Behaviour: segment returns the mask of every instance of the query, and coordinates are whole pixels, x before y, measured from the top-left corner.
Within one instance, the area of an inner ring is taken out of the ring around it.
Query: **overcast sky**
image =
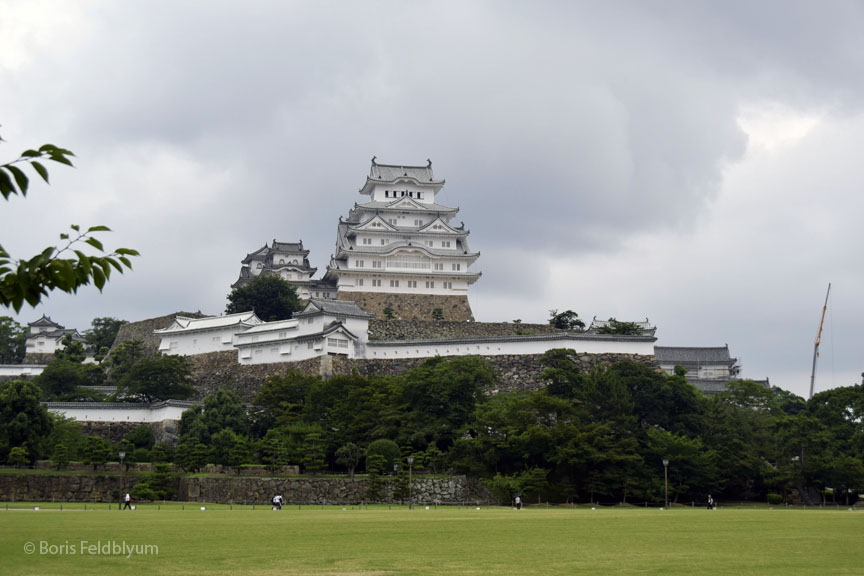
[[[546,322],[551,308],[576,310],[583,318],[651,319],[661,346],[729,346],[749,378],[770,378],[772,384],[807,396],[814,343],[828,282],[833,282],[817,375],[817,390],[860,382],[864,364],[864,161],[864,4],[838,1],[634,2],[236,2],[0,0],[0,151],[0,160],[10,160],[26,148],[49,142],[75,151],[77,168],[51,167],[52,182],[0,206],[0,243],[15,256],[30,256],[51,244],[70,223],[111,226],[105,245],[139,249],[134,271],[112,279],[102,294],[88,286],[75,296],[57,295],[15,317],[24,324],[48,313],[57,322],[84,331],[93,317],[112,316],[133,321],[183,310],[219,314],[245,254],[272,240],[304,242],[321,277],[334,247],[337,220],[358,200],[373,154],[383,163],[423,164],[431,157],[436,176],[448,181],[438,199],[460,209],[483,275],[469,296],[477,321]]]

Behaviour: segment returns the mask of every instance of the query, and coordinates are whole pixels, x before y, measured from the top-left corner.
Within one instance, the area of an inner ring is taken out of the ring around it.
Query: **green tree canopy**
[[[571,310],[567,310],[559,313],[557,309],[553,309],[549,311],[550,313],[549,324],[556,328],[566,330],[581,330],[585,328],[585,323],[579,318],[577,313]]]
[[[229,301],[225,311],[230,314],[243,312],[254,311],[261,320],[268,321],[282,320],[291,318],[294,312],[300,310],[300,302],[294,287],[280,277],[268,274],[258,276],[245,285],[234,289],[227,297]]]
[[[195,392],[192,382],[191,370],[185,357],[171,355],[146,358],[133,365],[125,375],[119,385],[123,387],[128,396],[138,397],[147,402],[172,399],[186,399],[192,396]]]
[[[91,325],[91,329],[85,333],[85,338],[96,356],[101,359],[112,346],[121,326],[128,322],[111,317],[97,317],[92,320]]]
[[[40,389],[34,384],[24,380],[15,380],[10,382],[0,383],[0,461],[5,461],[8,457],[9,451],[14,447],[27,445],[30,456],[37,459],[42,453],[42,444],[51,432],[52,422],[45,407],[40,404]]]
[[[27,329],[22,326],[9,316],[0,316],[0,364],[19,364],[23,362],[26,352],[26,345]]]
[[[614,318],[609,318],[608,324],[599,328],[598,333],[603,334],[626,335],[642,335],[642,330],[638,323],[634,322],[628,322],[618,321]]]

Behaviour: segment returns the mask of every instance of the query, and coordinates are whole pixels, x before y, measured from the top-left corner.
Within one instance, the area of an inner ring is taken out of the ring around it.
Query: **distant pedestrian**
[[[522,506],[522,502],[521,497],[520,495],[516,495],[514,501],[515,499],[515,506],[517,510],[521,510]]]
[[[282,496],[278,494],[274,496],[272,500],[273,506],[275,510],[281,510],[282,508],[283,502],[283,498]]]
[[[124,505],[123,510],[130,509],[131,511],[131,497],[128,491],[125,495],[124,500]]]
[[[714,500],[710,494],[708,496],[708,502],[707,509],[710,510],[714,509],[715,505]]]

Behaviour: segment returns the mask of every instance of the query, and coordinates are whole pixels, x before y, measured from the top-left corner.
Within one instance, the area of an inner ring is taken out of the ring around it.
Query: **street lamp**
[[[413,483],[412,470],[414,459],[413,455],[406,458],[409,465],[409,509],[413,509]]]
[[[665,497],[665,506],[667,509],[669,505],[668,496],[668,469],[669,459],[663,459],[662,462],[664,466],[664,475]]]
[[[118,454],[120,462],[121,476],[121,488],[120,492],[121,492],[120,496],[121,502],[124,498],[123,493],[125,490],[125,476],[123,462],[127,453],[123,450],[120,450]],[[118,509],[121,509],[120,505],[118,505]]]

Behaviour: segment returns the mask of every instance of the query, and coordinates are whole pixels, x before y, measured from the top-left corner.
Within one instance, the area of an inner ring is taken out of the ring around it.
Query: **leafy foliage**
[[[598,334],[623,335],[642,335],[642,330],[638,323],[634,322],[626,322],[618,321],[614,318],[609,318],[607,325],[603,326],[598,329]]]
[[[146,402],[152,402],[171,399],[187,399],[195,393],[192,383],[191,370],[185,357],[169,355],[142,359],[132,366],[119,383],[123,388],[127,396],[141,399]]]
[[[27,330],[13,319],[7,316],[0,316],[0,364],[18,364],[22,363],[26,354],[26,344]]]
[[[93,226],[85,229],[73,224],[70,233],[62,233],[59,238],[66,245],[46,247],[41,253],[28,259],[14,259],[0,244],[0,305],[20,311],[25,302],[31,306],[37,306],[51,291],[58,290],[73,294],[82,286],[92,283],[101,291],[113,272],[124,273],[124,268],[132,269],[130,257],[140,256],[136,250],[119,248],[107,253],[96,234],[111,231],[107,226]],[[70,158],[74,156],[71,151],[46,143],[41,148],[25,150],[16,160],[0,165],[0,194],[7,200],[12,195],[26,196],[30,186],[30,180],[22,166],[29,166],[48,184],[50,175],[43,162],[47,161],[72,166]],[[98,254],[88,254],[83,251],[85,244]]]
[[[225,311],[230,314],[253,311],[261,320],[268,321],[282,320],[291,318],[294,312],[300,310],[300,302],[294,287],[278,276],[270,274],[263,274],[256,277],[247,284],[236,288],[226,297],[229,301]]]
[[[26,446],[31,457],[35,459],[43,455],[43,445],[52,428],[52,421],[46,409],[40,402],[41,393],[38,387],[32,383],[24,380],[16,380],[0,384],[0,461],[6,461],[12,448]]]
[[[101,360],[112,346],[121,326],[127,323],[127,321],[109,317],[97,317],[92,320],[91,325],[91,329],[85,333],[85,338],[93,351],[97,359]]]
[[[579,318],[577,313],[571,310],[567,310],[559,313],[557,309],[553,309],[549,311],[550,313],[549,324],[557,329],[568,330],[583,330],[585,327],[585,323]]]

